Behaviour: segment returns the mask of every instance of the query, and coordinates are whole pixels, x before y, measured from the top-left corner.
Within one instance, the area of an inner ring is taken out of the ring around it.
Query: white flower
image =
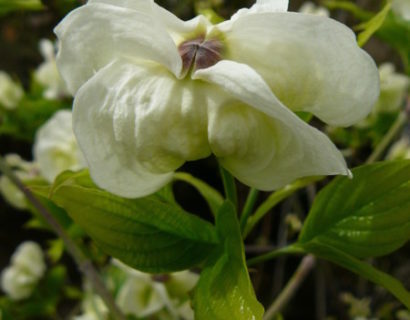
[[[32,293],[36,285],[46,271],[46,266],[43,253],[40,246],[36,243],[31,241],[27,241],[18,246],[11,259],[11,265],[5,269],[3,271],[1,275],[1,286],[4,292],[14,300],[20,300],[29,297]]]
[[[57,175],[66,170],[78,170],[85,167],[85,161],[79,148],[72,130],[72,115],[71,111],[66,110],[62,110],[57,112],[37,131],[33,148],[34,158],[38,165],[41,175],[50,182],[53,182]]]
[[[38,169],[36,163],[26,161],[22,159],[19,155],[15,154],[7,154],[5,158],[6,163],[11,167],[18,178],[22,181],[32,180],[38,178]],[[11,205],[18,209],[23,209],[27,208],[27,205],[25,196],[13,182],[9,178],[4,175],[0,176],[0,192],[6,201]]]
[[[410,159],[410,137],[408,136],[403,136],[403,137],[392,145],[386,157],[389,160],[396,160],[400,159],[401,160],[406,159]]]
[[[380,95],[378,100],[373,110],[374,113],[385,112],[393,112],[399,110],[402,105],[408,90],[410,81],[408,76],[395,72],[395,66],[390,63],[385,63],[379,66],[380,84]]]
[[[46,89],[43,94],[45,98],[50,99],[55,99],[69,95],[66,87],[59,73],[56,62],[55,55],[56,50],[54,44],[50,40],[46,39],[42,39],[39,44],[39,48],[42,55],[45,61],[34,71],[34,76],[38,83],[44,86]]]
[[[85,293],[85,297],[82,302],[82,314],[74,317],[73,320],[101,320],[108,319],[109,311],[100,296],[94,294],[91,290],[87,288],[87,292]]]
[[[174,171],[186,161],[196,160],[214,154],[223,166],[242,182],[262,190],[275,190],[298,178],[306,176],[349,173],[342,155],[324,134],[300,120],[294,111],[310,112],[328,124],[346,126],[353,124],[367,115],[378,96],[378,73],[373,60],[357,46],[353,32],[344,25],[325,17],[287,12],[288,0],[259,0],[252,8],[240,10],[229,20],[214,26],[201,15],[185,23],[150,0],[90,0],[87,4],[71,12],[55,30],[61,43],[57,63],[69,89],[75,96],[73,116],[74,131],[90,167],[91,175],[97,184],[111,192],[127,197],[143,196],[156,191],[171,179]]]
[[[18,104],[24,93],[23,89],[22,89],[21,85],[13,81],[9,75],[5,71],[0,71],[0,107],[11,110],[16,108]]]
[[[116,297],[116,301],[121,310],[125,313],[134,315],[138,317],[147,317],[156,313],[170,304],[170,300],[166,291],[164,284],[154,281],[151,275],[130,268],[117,260],[113,260],[113,264],[118,267],[127,274],[127,278],[121,287]]]
[[[303,3],[299,10],[300,13],[311,14],[329,17],[330,15],[329,11],[324,7],[315,5],[315,4],[309,1]]]
[[[404,19],[404,20],[409,21],[410,19],[410,1],[408,0],[393,0],[392,5],[392,11],[396,14]]]

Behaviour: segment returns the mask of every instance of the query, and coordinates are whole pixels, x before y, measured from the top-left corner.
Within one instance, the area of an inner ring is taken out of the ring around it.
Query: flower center
[[[222,42],[216,39],[204,40],[203,36],[197,38],[185,41],[180,44],[178,48],[179,53],[182,59],[183,65],[183,75],[185,76],[191,68],[193,72],[194,71],[201,69],[207,68],[215,64],[222,59],[221,54],[223,47]]]

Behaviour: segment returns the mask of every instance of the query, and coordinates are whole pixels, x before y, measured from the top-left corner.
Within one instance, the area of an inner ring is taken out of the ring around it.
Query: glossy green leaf
[[[410,239],[410,160],[403,161],[385,162],[362,166],[353,170],[353,180],[346,177],[338,177],[319,193],[312,207],[299,238],[299,243],[303,245],[313,241],[333,247],[357,258],[373,257],[387,254],[397,249]]]
[[[163,196],[156,195],[132,200],[119,197],[97,188],[90,179],[87,170],[78,173],[66,172],[58,177],[49,193],[52,201],[66,210],[73,220],[83,228],[103,251],[131,266],[142,271],[155,273],[168,272],[190,268],[208,257],[210,251],[218,241],[215,229],[211,224],[199,218],[184,211],[176,205],[164,200]],[[36,191],[44,195],[44,190]]]
[[[217,215],[216,223],[221,244],[214,252],[212,257],[209,260],[206,267],[202,272],[194,294],[193,306],[195,311],[195,320],[224,320],[228,319],[243,320],[247,320],[251,319],[258,320],[262,319],[263,313],[263,308],[256,298],[254,292],[245,263],[244,250],[239,225],[237,221],[235,210],[233,206],[230,202],[225,202],[221,208]]]

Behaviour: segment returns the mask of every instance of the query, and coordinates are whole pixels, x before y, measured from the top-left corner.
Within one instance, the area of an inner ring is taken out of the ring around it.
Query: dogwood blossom
[[[222,165],[244,184],[263,190],[275,190],[300,177],[316,175],[349,174],[342,154],[324,134],[301,120],[294,112],[309,112],[328,124],[346,126],[353,124],[368,115],[379,94],[377,68],[369,55],[357,46],[353,32],[341,23],[326,17],[291,12],[287,12],[288,0],[259,0],[249,9],[241,9],[227,21],[213,25],[203,16],[184,22],[150,0],[91,0],[86,4],[72,12],[54,29],[60,41],[57,63],[70,92],[75,96],[73,114],[73,129],[89,165],[91,175],[99,186],[111,192],[127,197],[143,196],[156,191],[172,179],[173,172],[185,162],[204,158],[214,154]]]
[[[85,161],[76,141],[72,128],[72,115],[71,111],[66,110],[62,110],[57,112],[41,127],[37,130],[33,149],[34,159],[38,166],[40,172],[43,177],[52,183],[57,175],[66,170],[78,170],[85,167]]]
[[[6,72],[0,70],[0,107],[4,107],[6,109],[11,110],[16,108],[19,102],[23,96],[24,92],[20,84],[16,83]]]
[[[36,163],[23,160],[19,155],[15,154],[9,154],[4,157],[6,162],[13,170],[15,175],[22,181],[34,180],[39,178],[38,168]],[[23,192],[5,175],[0,175],[0,193],[8,203],[18,209],[26,209],[27,205],[26,198]]]
[[[55,99],[63,97],[69,95],[66,87],[59,73],[56,63],[55,54],[56,50],[55,46],[52,41],[46,39],[42,39],[39,44],[39,48],[42,55],[45,61],[35,70],[34,75],[35,79],[42,85],[46,88],[43,94],[46,99]]]
[[[404,20],[409,21],[410,19],[410,1],[406,0],[393,0],[392,3],[392,8],[393,12],[399,16]]]
[[[385,63],[379,66],[380,84],[380,95],[378,100],[373,109],[373,112],[377,113],[382,112],[394,112],[399,110],[402,105],[408,91],[410,82],[409,77],[403,74],[396,72],[394,64],[389,63]]]
[[[312,14],[317,15],[329,17],[330,15],[329,11],[325,7],[319,6],[313,3],[313,2],[308,1],[303,3],[299,10],[300,13]]]
[[[16,250],[11,259],[11,265],[4,269],[1,275],[1,286],[4,292],[14,300],[20,300],[29,297],[32,293],[37,283],[43,276],[46,270],[46,266],[43,253],[40,246],[36,243],[31,241],[25,241]]]

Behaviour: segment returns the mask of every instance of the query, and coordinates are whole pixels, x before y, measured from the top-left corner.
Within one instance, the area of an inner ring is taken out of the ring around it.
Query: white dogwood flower
[[[342,155],[324,134],[301,120],[294,112],[303,111],[312,113],[321,120],[332,125],[348,126],[365,117],[378,97],[378,71],[372,59],[357,46],[353,32],[344,25],[326,17],[291,12],[287,12],[288,0],[259,0],[249,9],[241,9],[228,21],[213,26],[203,15],[184,22],[150,0],[90,0],[87,4],[71,12],[55,29],[61,45],[57,58],[57,63],[68,88],[74,96],[73,127],[79,143],[89,164],[91,175],[97,184],[108,191],[127,197],[143,196],[156,191],[170,181],[174,172],[186,161],[196,160],[214,154],[223,166],[243,183],[262,190],[275,190],[300,177],[316,175],[345,174],[349,173]]]
[[[7,154],[4,158],[6,163],[12,168],[15,175],[22,181],[31,181],[39,178],[39,174],[36,162],[31,162],[23,160],[18,154]],[[26,209],[27,205],[26,198],[23,192],[5,175],[0,175],[0,193],[8,203],[16,208],[21,209]]]
[[[329,17],[330,15],[329,10],[326,8],[315,4],[312,2],[308,1],[303,3],[299,10],[300,13],[312,14],[317,15]]]
[[[35,79],[43,86],[46,88],[43,94],[46,99],[55,99],[69,95],[65,84],[60,75],[57,67],[55,54],[56,50],[55,46],[53,42],[47,39],[42,39],[39,43],[39,48],[42,55],[45,61],[35,70],[34,75]]]
[[[395,67],[392,63],[384,63],[379,66],[380,84],[380,95],[378,100],[373,109],[373,113],[386,112],[394,112],[399,110],[402,105],[408,91],[410,83],[409,77],[403,74],[396,72]]]
[[[24,92],[20,84],[16,83],[5,71],[0,71],[0,108],[2,107],[9,110],[16,109],[17,105],[23,96]]]
[[[60,110],[53,115],[43,126],[39,128],[36,134],[33,150],[34,158],[35,162],[37,162],[40,173],[48,182],[53,182],[57,175],[66,170],[78,170],[85,167],[85,161],[76,141],[72,128],[72,115],[71,111],[65,110]]]
[[[393,0],[392,3],[392,11],[397,15],[403,19],[403,20],[410,21],[410,1],[408,0]]]
[[[42,278],[46,270],[46,266],[43,253],[40,246],[36,243],[31,241],[26,241],[19,245],[19,246],[13,254],[10,266],[4,269],[1,275],[1,286],[3,291],[14,300],[20,300],[29,297],[32,293],[39,280]]]

